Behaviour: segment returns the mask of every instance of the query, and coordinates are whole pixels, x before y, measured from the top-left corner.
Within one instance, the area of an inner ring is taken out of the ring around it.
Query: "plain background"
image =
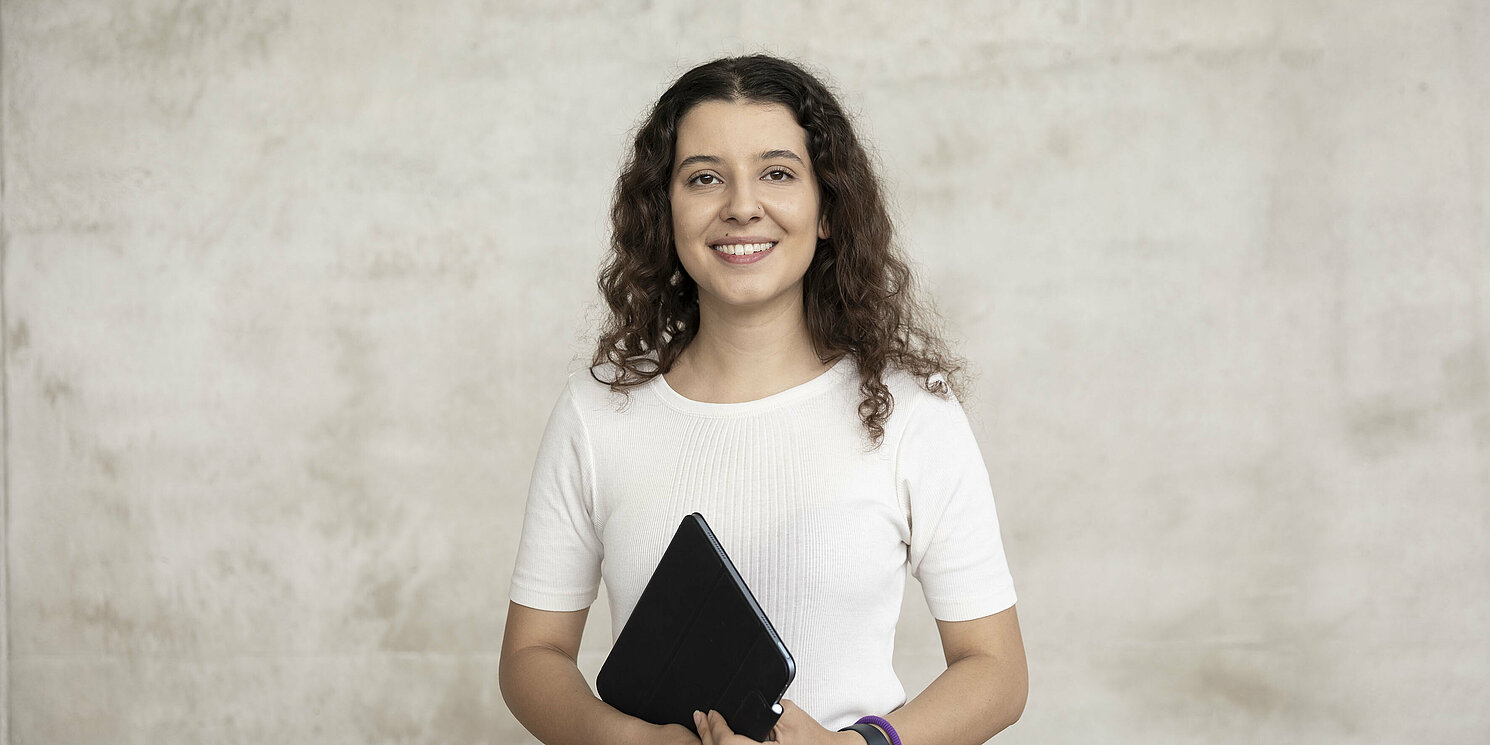
[[[507,590],[533,454],[565,375],[586,358],[611,186],[632,126],[675,75],[714,56],[766,50],[799,59],[831,80],[877,153],[907,249],[979,377],[966,402],[994,482],[1031,662],[1032,692],[1025,718],[998,740],[1009,743],[1486,743],[1490,737],[1490,5],[1485,2],[1086,0],[890,3],[525,2],[350,0],[6,0],[0,13],[3,114],[3,252],[6,724],[10,743],[529,743],[502,703],[495,678]],[[912,581],[896,661],[913,693],[941,670],[935,631]],[[582,659],[592,673],[604,656],[609,625],[599,604]]]

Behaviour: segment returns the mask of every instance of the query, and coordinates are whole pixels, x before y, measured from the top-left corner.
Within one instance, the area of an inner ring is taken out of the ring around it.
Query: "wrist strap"
[[[880,730],[876,729],[873,725],[860,722],[841,729],[838,731],[855,731],[865,738],[869,745],[892,745],[889,739]]]
[[[869,724],[876,725],[883,730],[887,734],[891,745],[902,745],[901,741],[896,731],[888,721],[881,717],[873,715],[869,715],[860,718],[857,723],[860,724]]]

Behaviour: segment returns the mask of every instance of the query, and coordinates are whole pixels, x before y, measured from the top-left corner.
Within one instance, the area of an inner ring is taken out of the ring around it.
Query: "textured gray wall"
[[[9,738],[12,743],[529,742],[502,705],[495,680],[507,585],[536,441],[565,374],[584,354],[609,192],[628,129],[674,75],[718,54],[772,49],[828,71],[878,150],[910,249],[981,378],[969,405],[998,493],[1031,661],[1032,699],[1004,743],[1490,742],[1490,4],[1482,2],[1198,2],[1182,0],[942,2],[899,11],[887,5],[658,2],[6,0],[3,5],[4,373]],[[941,667],[934,629],[912,586],[897,662],[915,691]],[[600,603],[582,661],[596,670],[608,635]]]

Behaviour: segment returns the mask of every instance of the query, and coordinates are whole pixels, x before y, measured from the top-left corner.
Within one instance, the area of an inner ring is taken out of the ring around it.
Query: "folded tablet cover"
[[[779,702],[796,673],[793,659],[701,515],[696,512],[683,519],[597,677],[599,697],[620,711],[655,724],[677,723],[694,730],[692,712],[718,710],[734,732],[764,743],[782,712]]]

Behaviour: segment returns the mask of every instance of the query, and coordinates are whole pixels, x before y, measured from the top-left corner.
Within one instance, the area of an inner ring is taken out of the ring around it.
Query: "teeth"
[[[769,249],[775,245],[774,241],[769,243],[720,245],[714,247],[714,250],[724,253],[738,256],[761,252]]]

